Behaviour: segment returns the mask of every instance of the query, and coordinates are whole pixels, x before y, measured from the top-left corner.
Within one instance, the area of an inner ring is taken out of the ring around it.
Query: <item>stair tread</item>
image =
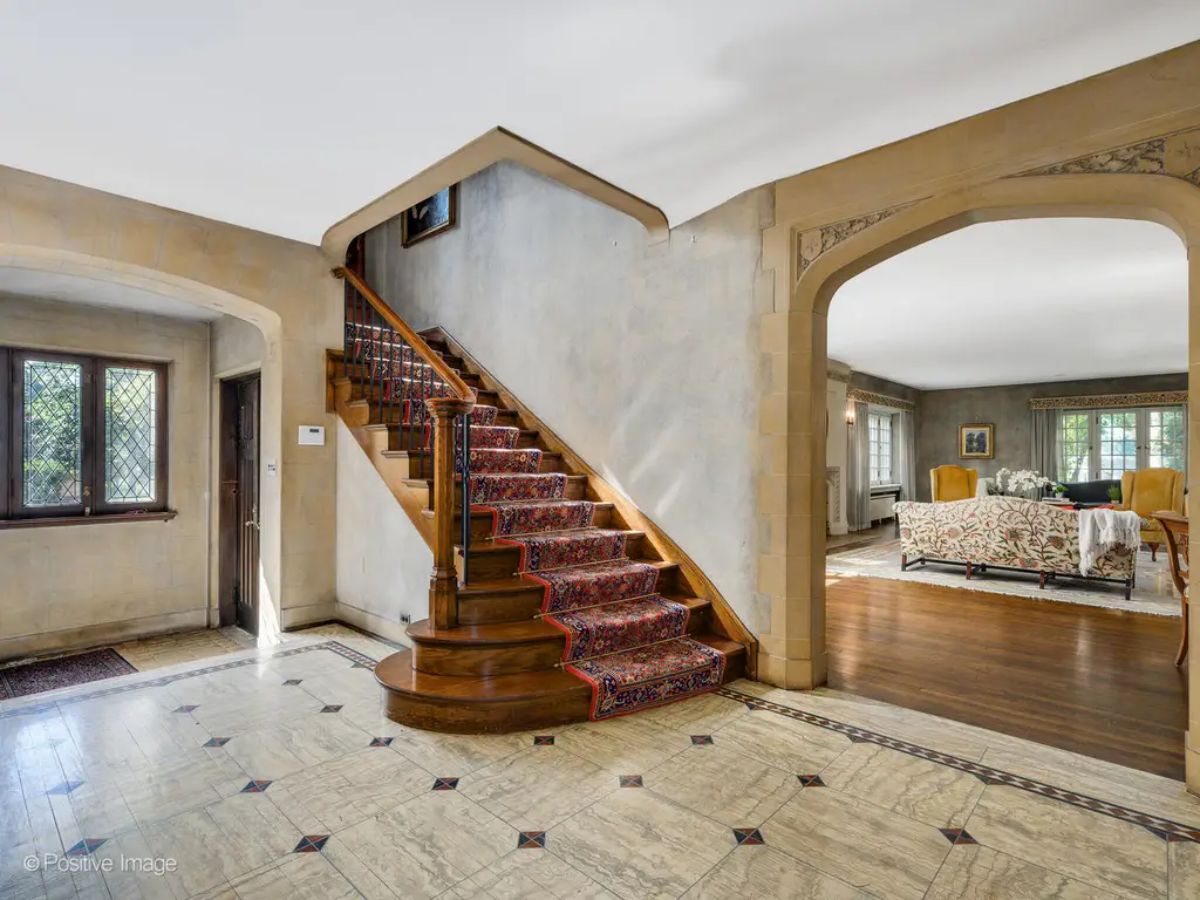
[[[515,576],[509,578],[479,581],[459,586],[459,597],[502,592],[520,592],[533,590],[542,591],[542,586]],[[653,566],[661,572],[678,567],[678,563],[664,560],[638,560],[637,562]]]
[[[591,686],[561,668],[548,669],[510,674],[480,676],[438,675],[415,670],[412,666],[413,650],[406,650],[383,659],[375,668],[376,679],[384,687],[394,692],[428,698],[468,703],[502,703],[526,700],[537,700],[575,696],[591,698]],[[711,633],[705,633],[691,638],[721,651],[729,658],[745,654],[745,647],[739,643]]]
[[[565,531],[515,535],[501,538],[501,540],[514,540],[524,538],[541,538],[579,534],[587,534],[602,533],[607,534],[622,533],[630,540],[644,537],[644,532],[638,530],[610,529],[590,527]],[[514,552],[517,548],[510,544],[499,543],[496,539],[489,538],[481,540],[473,540],[470,547],[471,554],[482,553]],[[461,545],[456,544],[456,549],[461,549]]]
[[[498,644],[550,641],[560,641],[565,637],[563,632],[542,618],[510,622],[460,626],[435,632],[427,619],[412,623],[407,632],[413,640],[424,643],[437,643],[453,645]],[[670,600],[687,606],[694,612],[710,605],[709,601],[695,597],[665,597]]]
[[[556,501],[497,501],[493,503],[472,505],[471,518],[492,518],[492,512],[475,507],[498,505],[504,502],[524,502],[535,503]],[[600,513],[610,510],[615,510],[615,504],[607,501],[593,501],[595,513]],[[431,509],[422,510],[422,515],[431,519],[435,515]],[[391,453],[400,451],[384,451],[385,456]],[[461,516],[456,510],[456,517]],[[568,502],[580,502],[578,501],[564,501]],[[513,535],[517,537],[525,535]]]

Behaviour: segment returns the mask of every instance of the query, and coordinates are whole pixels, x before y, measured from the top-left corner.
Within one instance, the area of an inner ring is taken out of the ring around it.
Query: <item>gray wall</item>
[[[868,391],[917,403],[920,398],[920,390],[897,382],[858,371],[853,371],[850,376],[849,386],[853,388]]]
[[[983,476],[993,475],[1000,468],[1028,468],[1031,464],[1031,415],[1028,403],[1030,399],[1039,397],[1121,393],[1166,390],[1187,390],[1187,374],[1181,373],[1159,375],[929,391],[919,392],[917,419],[918,498],[930,499],[929,470],[938,465],[949,463],[975,468]],[[990,422],[995,424],[995,458],[987,460],[961,460],[958,456],[958,425],[972,422]]]
[[[773,221],[773,190],[751,191],[672,231],[668,242],[651,245],[643,228],[630,218],[514,164],[498,164],[465,181],[460,188],[459,225],[452,230],[403,251],[398,220],[375,228],[368,234],[368,278],[414,328],[442,325],[584,458],[669,533],[714,582],[748,626],[759,632],[768,626],[766,598],[755,597],[757,421],[760,381],[758,317],[772,307],[771,279],[761,272],[761,231]]]

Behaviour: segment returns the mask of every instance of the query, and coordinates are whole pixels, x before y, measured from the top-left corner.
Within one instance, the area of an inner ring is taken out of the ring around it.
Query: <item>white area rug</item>
[[[900,570],[900,541],[896,539],[840,551],[836,547],[829,550],[826,561],[826,572],[832,575],[872,577],[932,584],[976,591],[1176,617],[1180,616],[1180,602],[1174,593],[1164,553],[1160,552],[1158,561],[1152,561],[1148,551],[1138,553],[1136,584],[1130,601],[1125,601],[1123,587],[1117,584],[1061,579],[1041,590],[1038,585],[1038,577],[1033,574],[992,571],[966,579],[963,567],[930,563],[912,566],[906,571]]]

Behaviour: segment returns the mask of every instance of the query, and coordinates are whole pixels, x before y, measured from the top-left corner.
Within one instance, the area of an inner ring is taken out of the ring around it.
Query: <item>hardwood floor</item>
[[[1179,619],[1010,597],[899,581],[830,575],[827,579],[829,686],[839,689],[1182,780],[1186,670],[1173,666]]]

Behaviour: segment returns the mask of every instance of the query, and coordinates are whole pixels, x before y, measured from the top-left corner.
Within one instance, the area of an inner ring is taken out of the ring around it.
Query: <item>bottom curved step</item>
[[[591,688],[580,679],[558,668],[513,674],[479,677],[436,675],[414,670],[412,650],[408,650],[388,656],[375,667],[376,679],[384,689],[388,717],[399,724],[436,732],[472,734],[502,733],[528,730],[588,720],[591,707]],[[724,681],[732,681],[744,675],[745,649],[743,645],[715,635],[702,635],[697,639],[725,653],[727,658]]]

